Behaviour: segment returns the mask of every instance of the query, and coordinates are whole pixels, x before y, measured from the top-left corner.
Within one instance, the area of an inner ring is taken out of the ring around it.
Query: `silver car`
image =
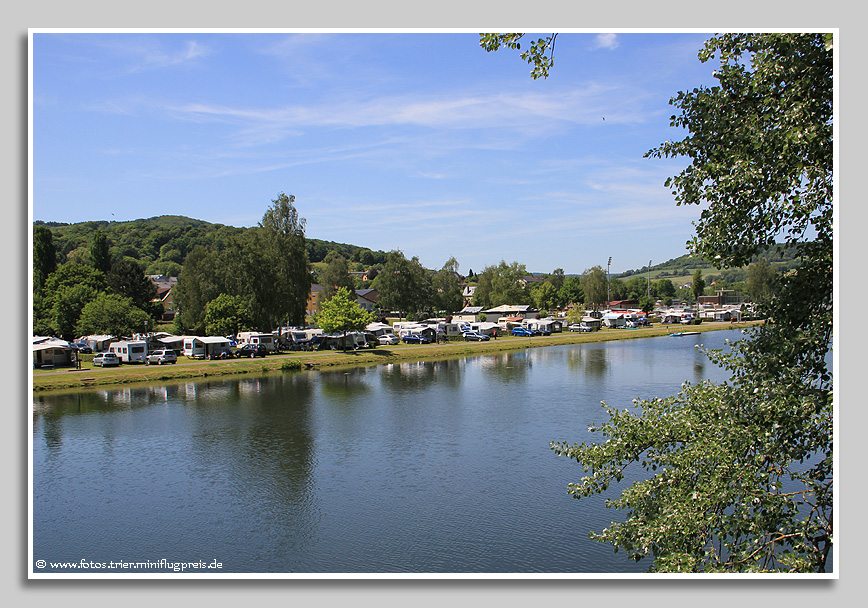
[[[111,352],[106,352],[104,353],[100,353],[95,356],[92,362],[93,366],[105,367],[108,366],[120,366],[120,361],[118,357],[115,353]]]
[[[147,364],[150,365],[155,363],[161,365],[165,363],[177,363],[177,358],[176,354],[173,350],[169,349],[167,350],[157,350],[148,354],[147,359]]]

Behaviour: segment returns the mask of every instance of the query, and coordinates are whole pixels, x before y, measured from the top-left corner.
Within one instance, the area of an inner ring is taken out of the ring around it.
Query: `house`
[[[33,368],[64,366],[70,366],[74,364],[77,351],[66,341],[51,337],[33,337],[32,343],[33,363]]]
[[[539,311],[533,308],[529,305],[502,305],[483,311],[487,318],[486,320],[496,320],[502,317],[520,317],[523,319],[539,318]]]
[[[702,305],[709,305],[717,307],[739,305],[744,302],[744,297],[738,292],[734,290],[717,290],[716,294],[712,296],[699,296],[698,303]]]
[[[319,312],[319,306],[323,293],[323,285],[312,283],[306,306],[306,316],[313,316]]]
[[[167,277],[164,275],[148,275],[149,280],[155,285],[156,291],[156,296],[152,302],[158,302],[163,306],[163,310],[161,321],[172,321],[176,313],[173,300],[173,289],[179,279],[176,277]]]
[[[462,291],[462,296],[464,301],[465,307],[471,306],[472,302],[473,296],[478,286],[472,285],[465,285]]]
[[[369,312],[375,310],[378,297],[378,291],[374,289],[357,289],[355,293],[357,301],[360,307]]]
[[[451,319],[453,323],[468,322],[478,322],[480,314],[482,313],[483,307],[479,306],[465,306],[462,310],[454,314]]]

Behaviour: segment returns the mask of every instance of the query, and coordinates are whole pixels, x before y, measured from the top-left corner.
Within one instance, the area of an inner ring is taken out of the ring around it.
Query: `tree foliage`
[[[216,336],[236,336],[239,332],[249,328],[249,320],[250,314],[242,297],[225,294],[221,294],[207,304],[205,310],[205,334]]]
[[[598,265],[584,271],[582,278],[582,282],[585,298],[585,302],[596,310],[601,305],[607,301],[608,295],[608,283],[606,273],[602,267]]]
[[[373,321],[373,315],[362,308],[346,287],[340,287],[333,297],[321,304],[318,312],[315,317],[316,324],[327,333],[344,333],[356,330],[360,330]]]
[[[327,267],[320,272],[318,279],[323,288],[322,299],[327,300],[334,296],[338,289],[343,287],[351,291],[354,290],[354,281],[349,275],[349,270],[347,260],[341,255],[334,253],[330,256]]]
[[[490,33],[482,33],[480,37],[480,46],[488,52],[496,51],[502,48],[521,51],[520,57],[532,66],[531,75],[532,79],[547,78],[554,63],[554,50],[557,33],[532,41],[525,46],[525,51],[521,50],[521,41],[526,34],[520,33],[504,33],[500,34]]]
[[[34,289],[38,290],[42,288],[48,276],[54,272],[57,267],[56,250],[53,240],[53,234],[51,230],[43,226],[35,226],[33,234],[33,267]]]
[[[130,298],[123,297],[117,294],[100,293],[90,302],[83,307],[76,328],[77,335],[105,334],[120,337],[146,331],[147,324],[151,317],[144,311],[136,307]]]
[[[436,311],[443,311],[448,314],[457,312],[463,308],[463,297],[458,274],[459,262],[452,256],[432,278],[432,308]]]
[[[528,273],[525,265],[518,262],[507,263],[503,259],[498,265],[485,267],[482,273],[478,274],[477,288],[472,299],[475,306],[494,307],[506,304],[532,304],[532,299],[524,281]]]
[[[664,399],[636,400],[634,410],[604,406],[609,420],[590,428],[608,439],[603,443],[553,443],[555,452],[577,460],[588,474],[569,488],[576,498],[598,494],[623,478],[626,466],[643,466],[646,478],[628,487],[609,505],[627,511],[627,518],[592,536],[627,552],[633,559],[651,558],[651,571],[724,572],[770,571],[823,572],[833,543],[832,414],[832,376],[827,364],[832,332],[832,53],[823,34],[727,34],[710,39],[698,56],[703,63],[717,57],[716,86],[679,93],[670,102],[680,111],[670,123],[690,132],[682,141],[664,143],[647,155],[690,158],[690,165],[667,182],[679,205],[706,203],[689,247],[721,268],[743,265],[781,239],[799,252],[798,267],[782,279],[780,290],[766,305],[770,321],[749,332],[729,350],[707,354],[732,374],[729,383],[684,384],[678,395]]]
[[[401,250],[390,251],[382,272],[376,278],[371,286],[379,292],[378,303],[383,311],[397,311],[404,314],[413,313],[424,310],[431,305],[433,288],[430,274],[421,264],[418,257],[407,259]]]

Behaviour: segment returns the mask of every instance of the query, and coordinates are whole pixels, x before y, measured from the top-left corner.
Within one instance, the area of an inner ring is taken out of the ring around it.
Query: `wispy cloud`
[[[619,45],[617,34],[613,33],[601,33],[596,36],[594,48],[616,49]]]

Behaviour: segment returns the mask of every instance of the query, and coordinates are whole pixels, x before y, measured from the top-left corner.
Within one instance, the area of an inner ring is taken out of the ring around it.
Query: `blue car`
[[[535,332],[526,328],[522,327],[514,327],[511,332],[513,336],[525,336],[530,337],[535,335]]]
[[[403,336],[402,340],[406,343],[410,343],[425,344],[430,343],[430,340],[426,337],[416,334],[410,334]]]

